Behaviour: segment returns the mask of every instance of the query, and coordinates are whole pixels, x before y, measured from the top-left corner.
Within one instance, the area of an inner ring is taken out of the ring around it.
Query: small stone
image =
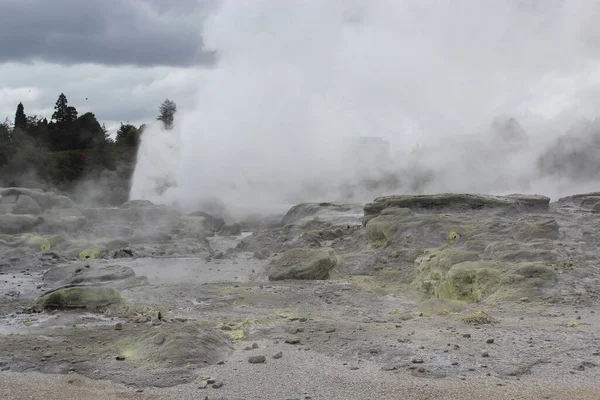
[[[416,358],[412,360],[412,363],[423,363],[424,361],[424,360],[420,358]]]
[[[521,302],[528,302],[530,301],[529,297],[523,297],[518,300]]]
[[[285,343],[292,344],[298,344],[300,343],[300,339],[297,337],[292,336],[288,336],[285,341]]]
[[[120,323],[116,323],[114,329],[117,330],[122,330],[123,328],[123,327],[122,323],[118,322]]]
[[[276,353],[272,356],[274,359],[278,359],[282,358],[282,354],[283,355],[281,351]]]
[[[208,382],[204,380],[199,382],[199,389],[203,389],[207,387],[208,386]]]
[[[336,330],[336,328],[329,328],[324,332],[327,333],[334,333]]]
[[[223,386],[223,382],[216,382],[218,383],[214,383],[212,386],[213,389],[218,389],[222,387]]]
[[[485,351],[481,353],[481,356],[485,358],[489,357],[489,353],[486,351]]]
[[[220,360],[215,364],[220,365],[224,365],[225,363],[225,361],[221,360]]]
[[[486,340],[486,343],[489,344],[493,344],[494,342],[494,338],[490,338]]]
[[[137,393],[141,393],[145,390],[141,388],[140,388],[136,390]]]
[[[261,355],[256,355],[258,356],[253,356],[249,357],[248,362],[254,364],[265,363],[266,361],[266,357]]]
[[[120,356],[116,356],[115,359],[119,361],[124,361],[125,359],[125,357],[118,355]]]
[[[259,347],[257,343],[255,341],[252,345],[253,350],[254,349],[257,349]]]
[[[210,377],[206,379],[206,380],[208,384],[212,384],[216,383],[217,380],[214,378]]]
[[[426,371],[424,367],[420,367],[416,370],[421,373],[427,372]]]
[[[471,334],[467,333],[462,335],[464,336],[462,337],[467,338],[471,338]]]

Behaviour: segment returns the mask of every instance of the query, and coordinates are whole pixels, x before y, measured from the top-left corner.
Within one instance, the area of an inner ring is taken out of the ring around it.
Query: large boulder
[[[10,214],[6,214],[0,215],[0,233],[7,234],[15,234],[29,232],[33,231],[35,228],[43,222],[43,218],[35,215],[23,214]]]
[[[122,302],[123,300],[119,292],[112,288],[101,286],[77,286],[73,287],[60,288],[42,295],[32,306],[32,310],[39,312],[48,309],[83,309],[91,311],[96,311],[104,309],[112,305],[116,305]]]
[[[220,217],[216,217],[208,213],[201,211],[196,211],[189,214],[187,215],[190,217],[202,217],[207,221],[208,225],[213,231],[217,231],[221,229],[221,227],[225,224],[225,220],[224,219]]]
[[[541,211],[548,211],[550,199],[546,196],[534,195],[520,195],[500,196],[465,194],[439,194],[437,195],[400,195],[380,197],[365,205],[363,224],[366,226],[369,220],[376,217],[384,210],[390,208],[406,208],[417,211],[435,211],[462,212],[483,209],[506,208],[512,208],[517,210],[532,211],[536,210]]]
[[[174,229],[174,233],[179,233],[185,237],[190,237],[200,239],[204,239],[207,237],[212,236],[213,230],[209,223],[204,217],[200,216],[182,216],[177,224]]]
[[[329,279],[330,271],[337,265],[337,258],[334,250],[330,248],[309,249],[303,248],[298,248],[286,251],[281,256],[270,263],[268,270],[268,278],[272,281],[289,279],[312,280],[320,280]]]
[[[302,203],[294,206],[285,214],[282,220],[282,225],[297,224],[301,225],[315,218],[335,224],[340,225],[350,225],[359,224],[362,212],[361,206],[354,204],[322,203]]]
[[[34,200],[37,205],[39,206],[42,211],[55,208],[61,209],[62,208],[77,208],[76,204],[66,196],[56,194],[52,192],[45,192],[39,189],[20,188],[16,188],[0,188],[0,195],[4,197],[4,198],[14,196],[17,198],[20,196],[27,196]]]
[[[13,212],[15,214],[24,214],[39,215],[43,212],[40,207],[32,197],[25,195],[19,195],[16,202],[16,206]]]
[[[226,224],[222,226],[218,233],[221,236],[236,236],[241,234],[241,224],[239,223],[232,223],[230,224]]]
[[[522,262],[514,263],[478,260],[477,254],[466,252],[452,248],[442,248],[428,250],[425,255],[415,261],[417,275],[413,283],[414,287],[436,298],[477,302],[485,300],[489,302],[506,301],[514,301],[525,298],[532,299],[538,296],[543,288],[556,280],[556,275],[541,262]]]

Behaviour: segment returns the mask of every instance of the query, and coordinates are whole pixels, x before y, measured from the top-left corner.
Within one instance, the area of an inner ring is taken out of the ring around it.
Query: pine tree
[[[74,107],[68,106],[68,101],[65,95],[61,93],[58,98],[55,105],[55,111],[52,116],[52,119],[56,121],[57,124],[62,125],[68,124],[74,122],[77,118],[78,113]]]
[[[27,118],[24,111],[24,107],[22,103],[20,102],[17,107],[16,114],[15,113],[14,127],[23,130],[21,131],[26,131],[27,129]]]
[[[176,103],[168,99],[167,99],[159,106],[159,115],[157,116],[157,120],[162,121],[164,125],[165,129],[169,130],[172,129],[174,120],[174,114],[176,113],[177,109]]]

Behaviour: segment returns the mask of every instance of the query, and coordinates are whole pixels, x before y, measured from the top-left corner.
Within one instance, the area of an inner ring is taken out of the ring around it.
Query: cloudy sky
[[[214,65],[215,53],[204,48],[201,33],[202,22],[213,7],[213,1],[206,0],[0,0],[0,117],[13,119],[17,103],[23,102],[27,115],[36,114],[50,117],[58,95],[63,92],[80,113],[91,111],[111,129],[126,121],[138,124],[154,119],[159,105],[166,97],[174,100],[183,108],[191,103],[191,97],[197,88],[199,72]]]
[[[343,110],[355,120],[337,128],[325,115],[320,118],[319,128],[344,131],[360,125],[364,131],[394,132],[410,123],[425,124],[429,130],[451,126],[455,129],[465,129],[464,122],[480,115],[483,122],[498,114],[555,116],[564,113],[594,116],[599,96],[600,7],[595,0],[446,0],[442,1],[384,0],[310,0],[305,2],[261,0],[0,0],[0,118],[13,118],[17,103],[23,102],[27,113],[50,117],[56,99],[62,91],[80,113],[91,111],[112,130],[121,122],[143,123],[154,119],[162,99],[174,99],[181,110],[198,108],[200,102],[216,103],[226,108],[242,91],[264,99],[266,89],[278,83],[288,93],[274,93],[274,106],[286,107],[282,99],[295,96],[309,102],[322,101],[321,109]],[[246,94],[246,100],[237,100],[242,109],[254,101]],[[222,85],[202,91],[217,79]],[[290,115],[290,119],[307,119],[306,115]],[[218,64],[222,71],[210,72],[224,55]],[[305,83],[297,87],[287,79]],[[210,96],[197,101],[200,93]]]

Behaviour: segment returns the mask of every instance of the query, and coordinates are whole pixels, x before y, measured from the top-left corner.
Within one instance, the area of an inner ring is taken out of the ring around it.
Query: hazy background
[[[590,0],[447,0],[300,1],[254,0],[109,1],[103,0],[0,0],[0,76],[0,115],[13,115],[17,103],[23,101],[26,113],[50,117],[56,96],[63,91],[82,114],[91,109],[113,135],[121,122],[137,125],[155,120],[158,103],[168,97],[179,105],[174,130],[164,131],[157,125],[145,130],[129,197],[176,203],[195,209],[207,197],[239,205],[287,203],[326,200],[366,201],[380,194],[437,192],[542,193],[553,197],[597,189],[600,164],[600,122],[593,123],[598,114],[600,89],[600,3]],[[388,154],[370,152],[366,145],[350,151],[348,137],[378,137],[390,143]]]
[[[294,202],[312,200],[368,200],[377,195],[398,192],[463,191],[497,193],[524,192],[557,196],[597,188],[596,173],[575,179],[581,170],[564,173],[564,146],[559,146],[544,164],[539,158],[571,127],[576,126],[577,134],[593,135],[585,121],[597,117],[600,94],[600,27],[597,23],[600,5],[593,1],[513,1],[324,1],[288,2],[259,0],[251,1],[222,1],[204,22],[202,32],[205,47],[218,53],[216,66],[193,77],[199,84],[193,107],[180,115],[173,132],[161,132],[157,129],[143,138],[131,197],[146,197],[156,201],[174,201],[190,206],[211,195],[232,203]],[[343,149],[336,140],[346,136],[375,136],[390,140],[390,160],[354,157],[361,169],[342,165]],[[166,175],[177,186],[158,196],[152,194],[153,182]],[[168,157],[159,143],[176,141]],[[163,171],[150,167],[154,158],[171,160],[157,163]],[[342,182],[359,183],[358,187],[341,189]],[[556,163],[561,173],[551,170]]]

